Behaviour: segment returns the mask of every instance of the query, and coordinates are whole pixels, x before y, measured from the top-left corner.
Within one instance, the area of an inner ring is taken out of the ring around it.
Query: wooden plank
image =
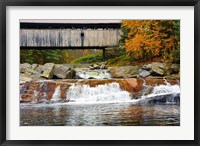
[[[21,29],[20,32],[20,46],[23,47],[74,47],[80,47],[81,45],[81,32],[85,33],[84,34],[84,41],[83,43],[85,47],[88,46],[98,47],[105,46],[110,47],[114,46],[118,46],[118,44],[120,37],[119,29],[87,29],[83,30],[79,29]]]

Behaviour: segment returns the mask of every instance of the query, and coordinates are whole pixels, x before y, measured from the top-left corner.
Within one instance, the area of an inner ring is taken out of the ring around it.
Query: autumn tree
[[[150,60],[154,57],[158,56],[163,58],[165,60],[172,60],[177,56],[173,56],[173,54],[176,50],[180,49],[180,21],[176,20],[123,20],[122,23],[122,27],[128,31],[128,34],[125,40],[124,47],[126,49],[126,53],[131,57],[133,57],[138,60],[144,60],[142,61]]]

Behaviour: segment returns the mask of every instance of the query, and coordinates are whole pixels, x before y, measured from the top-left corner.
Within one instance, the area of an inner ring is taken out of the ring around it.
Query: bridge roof
[[[121,20],[111,19],[56,19],[58,20],[54,19],[22,19],[21,18],[20,23],[87,23],[85,24],[90,23],[90,24],[93,23],[91,24],[104,23],[120,23]]]
[[[43,29],[64,28],[81,28],[79,29],[86,28],[120,28],[120,21],[122,20],[109,20],[101,19],[103,20],[97,19],[91,19],[73,20],[68,20],[60,19],[56,20],[40,19],[42,20],[36,19],[21,19],[20,22],[20,28],[35,29],[35,28],[39,29]]]

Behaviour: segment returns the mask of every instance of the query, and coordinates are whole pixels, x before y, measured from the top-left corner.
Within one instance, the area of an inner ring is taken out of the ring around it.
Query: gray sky
[[[101,19],[20,19],[20,22],[24,22],[35,23],[120,23],[121,20],[117,20]]]

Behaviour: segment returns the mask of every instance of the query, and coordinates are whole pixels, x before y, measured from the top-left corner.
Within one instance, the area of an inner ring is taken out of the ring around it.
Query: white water
[[[131,99],[131,94],[128,92],[121,89],[119,84],[117,83],[112,83],[103,85],[99,85],[95,87],[91,87],[88,85],[72,85],[67,92],[66,95],[70,102],[83,103],[101,103],[124,102],[138,102],[138,101],[157,96],[170,95],[175,95],[180,94],[180,86],[178,85],[170,85],[170,84],[166,82],[166,85],[159,85],[154,87],[151,93],[145,96],[144,95],[140,98],[142,99]],[[144,85],[147,89],[148,87],[145,82]]]
[[[178,85],[171,85],[171,84],[167,82],[168,81],[164,79],[165,83],[165,85],[159,85],[154,87],[152,93],[149,94],[145,96],[143,95],[141,98],[141,100],[149,99],[151,98],[158,97],[163,98],[161,97],[166,96],[166,103],[171,103],[175,102],[175,97],[180,94],[180,86]]]
[[[35,90],[32,97],[32,103],[37,103],[38,102],[38,98],[37,100],[39,92]]]
[[[53,95],[51,101],[60,101],[61,100],[60,95],[61,97],[61,93],[60,86],[57,86]]]
[[[108,70],[80,70],[76,72],[76,75],[81,78],[84,79],[94,78],[95,79],[110,79],[111,77],[110,72],[109,74]]]
[[[129,92],[121,90],[120,85],[117,83],[113,82],[113,83],[103,85],[99,85],[95,87],[91,87],[88,85],[72,85],[69,89],[67,93],[67,97],[70,101],[77,102],[82,102],[80,103],[89,102],[107,102],[105,103],[112,102],[129,102],[131,101],[131,97]]]
[[[73,84],[66,92],[66,99],[69,99],[70,101],[69,103],[77,104],[84,103],[88,104],[95,103],[106,103],[127,102],[139,102],[139,101],[156,97],[156,99],[159,98],[164,98],[161,96],[170,96],[170,101],[174,101],[173,100],[176,96],[176,95],[180,94],[180,86],[178,85],[170,85],[165,79],[165,84],[160,85],[153,87],[146,85],[146,83],[144,80],[142,95],[140,99],[130,99],[132,98],[130,93],[121,89],[119,84],[115,82],[107,84],[101,85],[99,85],[95,87],[91,87],[88,85],[79,85]],[[51,101],[56,102],[62,101],[61,100],[61,90],[60,86],[57,86],[53,95]],[[32,102],[30,103],[35,103],[39,102],[38,99],[39,91],[35,90],[33,95],[32,98]],[[48,98],[45,90],[44,92],[43,90],[43,101],[39,101],[42,102],[48,102]],[[153,88],[150,93],[146,92],[149,88]],[[43,84],[39,85],[43,87]],[[146,95],[145,92],[149,94]]]

